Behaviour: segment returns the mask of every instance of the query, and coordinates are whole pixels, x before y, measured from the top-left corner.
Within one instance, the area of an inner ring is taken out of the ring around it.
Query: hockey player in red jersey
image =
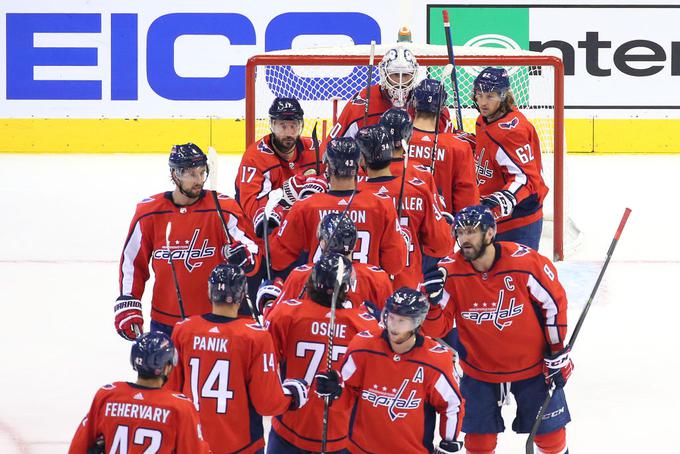
[[[565,427],[570,418],[563,387],[572,371],[572,363],[564,346],[567,329],[567,300],[553,264],[534,250],[522,244],[494,240],[496,226],[492,213],[482,205],[465,208],[457,213],[454,226],[457,241],[461,250],[439,262],[439,267],[426,273],[424,286],[432,305],[422,329],[430,336],[443,336],[456,324],[459,338],[452,344],[459,354],[464,375],[461,382],[462,393],[467,403],[463,428],[467,452],[477,454],[490,454],[494,452],[497,433],[505,431],[500,408],[512,392],[517,402],[517,414],[511,428],[518,433],[529,433],[550,385],[556,388],[535,439],[541,453],[560,454],[567,452]]]
[[[334,287],[341,280],[335,315],[335,332],[331,356],[333,364],[340,364],[349,343],[359,332],[378,329],[377,319],[360,308],[346,307],[349,302],[346,298],[352,279],[352,263],[343,255],[331,253],[321,257],[315,264],[306,285],[306,294],[304,298],[281,301],[270,313],[267,323],[273,338],[277,354],[288,376],[303,376],[311,384],[319,369],[325,368],[329,325],[329,313]],[[299,411],[285,413],[272,419],[272,430],[269,437],[268,453],[300,453],[321,451],[324,400],[312,393],[307,406]],[[328,419],[327,452],[346,451],[351,407],[348,400],[330,406]],[[342,276],[338,276],[338,261],[343,261],[344,269]]]
[[[483,70],[474,81],[473,101],[481,113],[476,122],[476,142],[475,157],[478,183],[483,205],[489,207],[497,221],[498,229],[498,241],[514,241],[538,250],[542,229],[543,218],[542,205],[548,190],[542,176],[541,147],[539,137],[534,127],[517,108],[510,87],[509,77],[505,69],[489,67]]]
[[[79,426],[70,445],[69,454],[102,453],[118,453],[139,454],[149,452],[161,454],[202,454],[211,452],[207,442],[203,440],[199,415],[189,399],[163,386],[177,361],[177,353],[169,337],[161,332],[150,332],[144,334],[136,340],[131,349],[130,362],[138,375],[137,382],[114,382],[98,389],[88,413]]]
[[[396,210],[389,196],[356,189],[356,177],[360,153],[353,138],[333,139],[329,144],[324,156],[329,183],[329,191],[325,193],[317,193],[296,202],[278,229],[271,235],[270,242],[272,267],[276,270],[284,270],[305,254],[312,256],[319,246],[316,233],[318,224],[328,213],[341,213],[347,209],[346,215],[355,223],[359,240],[353,258],[360,262],[379,266],[390,274],[397,274],[403,269],[406,259],[406,245],[405,234],[398,223]],[[270,221],[280,222],[275,212]]]
[[[378,123],[382,114],[389,109],[393,107],[404,109],[410,109],[409,102],[412,90],[416,83],[416,78],[418,74],[418,63],[411,50],[402,46],[398,46],[387,51],[378,66],[380,78],[379,84],[370,86],[370,103],[366,87],[355,94],[344,107],[336,123],[329,134],[330,138],[346,137],[354,137],[359,128]],[[447,109],[443,109],[440,118],[440,126],[443,131],[450,125],[450,116]],[[364,125],[364,117],[366,103],[370,104],[367,119]]]
[[[271,337],[264,328],[246,316],[238,316],[239,306],[244,303],[246,296],[246,276],[238,266],[220,263],[211,273],[208,286],[212,309],[211,313],[191,317],[177,324],[173,334],[173,341],[177,347],[179,359],[167,386],[182,392],[192,400],[199,412],[205,438],[215,454],[262,452],[264,445],[262,415],[278,415],[289,409],[295,410],[304,406],[307,400],[308,385],[304,381],[291,378],[281,383],[279,375],[279,364],[275,355]]]
[[[393,291],[392,282],[386,272],[376,266],[353,261],[352,265],[354,278],[347,293],[347,301],[351,302],[353,307],[359,307],[363,302],[368,302],[378,309],[382,308],[387,298]],[[315,263],[323,254],[334,253],[341,254],[351,260],[357,240],[357,230],[352,220],[340,213],[329,213],[320,221],[316,235],[319,241],[319,248],[313,259]],[[309,263],[298,267],[291,271],[284,283],[262,286],[258,292],[258,308],[262,308],[270,303],[269,308],[260,310],[265,314],[272,306],[281,301],[289,299],[301,298],[305,287],[313,268]]]
[[[469,141],[460,138],[455,134],[439,129],[436,135],[437,149],[434,153],[434,178],[443,198],[446,212],[454,214],[465,206],[479,205],[479,190],[475,179],[476,175],[473,154]],[[435,136],[435,120],[437,109],[445,109],[446,95],[439,81],[432,79],[424,79],[413,90],[412,102],[415,112],[415,117],[413,123],[413,134],[409,143],[409,158],[414,162],[431,168],[433,163],[432,158]]]
[[[143,321],[141,300],[146,282],[150,276],[149,261],[154,272],[155,280],[151,305],[151,330],[159,330],[170,334],[175,323],[182,318],[182,310],[186,316],[208,312],[211,306],[207,294],[207,282],[211,269],[224,260],[241,265],[248,275],[256,274],[259,264],[258,247],[253,241],[252,224],[244,219],[243,212],[235,200],[225,195],[203,189],[208,173],[207,156],[193,143],[174,146],[169,156],[170,176],[175,185],[174,191],[157,194],[143,200],[138,204],[127,235],[120,262],[120,295],[115,304],[115,327],[122,337],[132,340],[142,331]],[[183,304],[178,301],[170,258],[174,264]],[[220,216],[224,219],[232,242],[228,243]],[[167,227],[170,222],[169,249],[166,241]]]
[[[236,198],[248,218],[252,221],[258,215],[262,216],[270,192],[275,189],[282,188],[284,196],[279,203],[287,209],[297,200],[308,178],[316,174],[316,156],[311,138],[300,136],[304,122],[304,112],[297,100],[293,98],[275,98],[269,110],[271,133],[251,144],[244,153],[236,176]],[[313,184],[305,190],[312,191]]]
[[[407,169],[404,182],[401,173],[395,176],[391,173],[390,166],[394,154],[393,138],[387,128],[381,125],[373,125],[359,129],[355,139],[361,151],[363,159],[367,167],[368,179],[359,184],[359,190],[389,195],[396,207],[401,203],[401,228],[408,230],[411,244],[405,268],[394,276],[394,288],[405,286],[415,288],[422,279],[422,248],[427,250],[430,256],[445,257],[453,248],[449,225],[441,214],[437,195],[415,174],[419,171]],[[431,178],[430,173],[425,173],[426,177]]]
[[[317,374],[316,392],[320,394],[342,399],[342,394],[349,393],[355,400],[350,431],[351,453],[452,453],[461,451],[462,443],[457,441],[464,412],[463,401],[454,372],[452,352],[429,337],[420,334],[419,329],[428,311],[429,304],[422,293],[408,288],[400,288],[389,298],[383,311],[383,322],[386,328],[380,332],[361,332],[353,339],[345,357],[340,376],[336,370]],[[435,413],[439,414],[439,430],[442,440],[437,448],[433,447]]]

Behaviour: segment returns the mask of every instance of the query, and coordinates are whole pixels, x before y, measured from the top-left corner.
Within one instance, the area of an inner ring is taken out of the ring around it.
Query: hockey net
[[[532,121],[540,137],[542,150],[544,177],[551,190],[544,203],[544,230],[541,250],[551,243],[554,260],[562,260],[565,253],[575,249],[580,241],[580,232],[564,212],[564,132],[563,65],[559,58],[534,52],[474,47],[455,47],[456,69],[464,131],[474,132],[478,113],[471,101],[471,91],[474,78],[485,66],[505,67],[510,74],[512,91],[519,109]],[[268,110],[275,96],[294,97],[299,100],[305,112],[303,135],[310,136],[316,124],[320,141],[329,133],[335,120],[348,100],[367,85],[370,50],[368,44],[342,47],[302,49],[271,52],[249,58],[246,71],[246,140],[248,145],[269,132]],[[416,45],[401,43],[409,47],[417,58],[419,65],[419,79],[426,77],[441,79],[449,62],[445,45]],[[444,74],[444,85],[447,91],[451,119],[455,122],[456,114],[452,79]],[[379,45],[375,49],[375,65],[372,76],[372,84],[379,84],[380,78],[377,66],[383,55],[391,46]]]

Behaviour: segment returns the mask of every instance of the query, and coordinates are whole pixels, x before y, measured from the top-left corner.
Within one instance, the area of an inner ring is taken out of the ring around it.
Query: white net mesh
[[[247,128],[254,128],[254,139],[269,133],[268,110],[275,96],[293,97],[299,100],[305,112],[303,135],[309,136],[316,123],[320,139],[329,133],[332,127],[334,118],[339,115],[347,100],[366,86],[368,78],[370,46],[350,46],[344,47],[272,52],[266,55],[283,56],[278,63],[255,66],[255,80],[254,101],[255,117],[254,124],[246,124]],[[548,65],[532,65],[519,63],[512,66],[492,64],[497,56],[522,57],[540,55],[533,52],[509,51],[501,49],[455,47],[456,71],[464,130],[474,132],[474,123],[478,115],[471,99],[471,92],[474,79],[483,68],[488,66],[505,67],[510,74],[512,91],[517,105],[535,126],[541,141],[545,181],[551,189],[544,205],[545,219],[543,245],[552,244],[553,201],[555,122],[555,68]],[[444,69],[448,62],[446,47],[433,45],[419,46],[408,45],[420,63],[419,79],[427,77],[441,80]],[[456,118],[453,82],[447,75],[444,79],[452,121]],[[371,84],[380,84],[380,77],[377,65],[388,46],[376,46],[374,67]],[[574,241],[568,237],[565,242],[565,250],[572,248]],[[347,60],[355,60],[359,56],[362,62],[349,64]],[[565,231],[570,226],[565,222]]]

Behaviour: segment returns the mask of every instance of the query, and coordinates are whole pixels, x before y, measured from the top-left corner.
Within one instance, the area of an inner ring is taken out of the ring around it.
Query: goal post
[[[474,132],[474,123],[478,114],[471,100],[472,81],[478,72],[486,66],[507,67],[511,78],[511,87],[519,108],[535,126],[541,140],[544,177],[551,190],[544,204],[544,220],[552,221],[553,259],[563,261],[565,248],[564,165],[565,147],[564,124],[564,67],[561,58],[536,52],[461,46],[455,48],[461,104],[466,132]],[[268,109],[275,96],[297,97],[305,111],[305,125],[302,135],[310,135],[315,122],[332,121],[334,104],[341,110],[345,102],[366,85],[370,48],[369,44],[339,47],[302,49],[269,52],[251,57],[246,64],[246,146],[268,133]],[[443,69],[449,62],[445,45],[416,45],[401,43],[409,47],[416,57],[419,65],[419,80],[425,77],[440,78]],[[376,46],[376,64],[391,46],[383,45]],[[453,102],[452,84],[445,79],[449,105]],[[379,83],[377,64],[372,79],[374,85]]]

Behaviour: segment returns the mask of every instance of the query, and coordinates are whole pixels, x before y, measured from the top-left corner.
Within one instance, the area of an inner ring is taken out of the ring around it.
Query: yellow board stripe
[[[192,141],[205,149],[209,146],[215,147],[219,153],[240,154],[244,152],[245,134],[245,122],[240,119],[203,119],[0,119],[0,153],[167,153],[173,144]],[[680,119],[566,119],[567,150],[572,153],[680,153]]]

